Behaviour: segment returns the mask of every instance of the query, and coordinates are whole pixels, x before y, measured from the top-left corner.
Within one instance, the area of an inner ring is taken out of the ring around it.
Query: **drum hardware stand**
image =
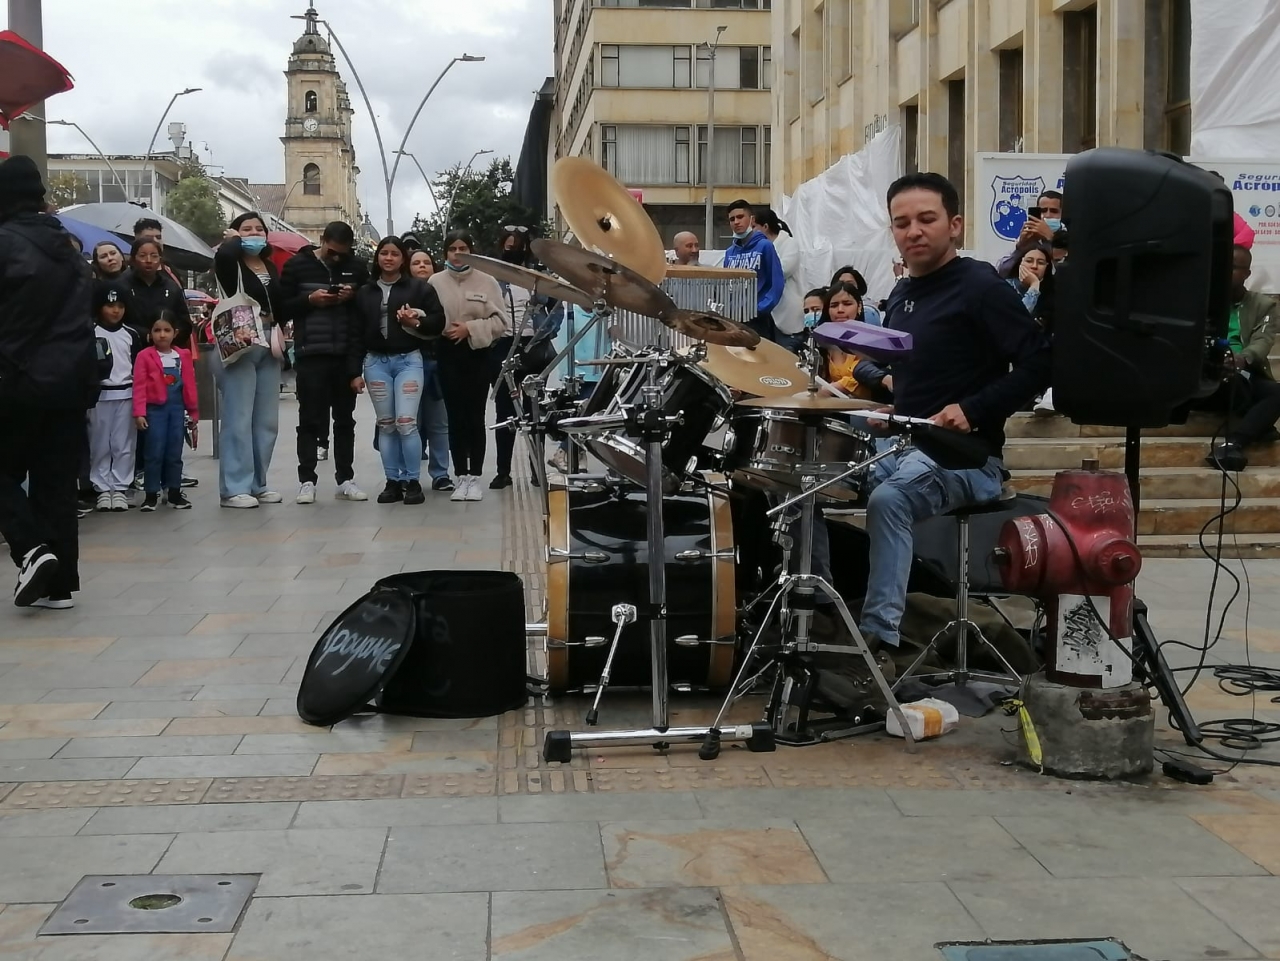
[[[524,437],[533,465],[534,478],[541,491],[542,513],[545,519],[549,512],[546,469],[544,454],[545,425],[542,419],[540,403],[546,379],[540,381],[529,375],[520,386],[516,384],[515,375],[523,358],[520,333],[532,314],[534,302],[531,297],[525,304],[522,318],[512,336],[512,342],[500,368],[500,373],[491,393],[491,399],[496,400],[504,386],[512,400],[515,414],[506,420],[494,425],[493,430],[514,430]],[[522,397],[522,389],[532,401],[527,417]],[[534,382],[531,390],[530,380]]]
[[[794,504],[801,504],[797,573],[783,572],[763,622],[757,630],[728,693],[698,753],[703,760],[713,760],[720,754],[720,725],[733,703],[749,689],[742,685],[764,635],[776,615],[784,637],[780,651],[768,655],[781,669],[766,717],[776,740],[786,744],[805,745],[841,738],[877,729],[880,724],[863,724],[813,735],[801,735],[807,722],[807,697],[803,697],[796,721],[789,720],[793,697],[812,693],[812,684],[807,677],[803,692],[796,690],[793,655],[825,652],[861,655],[890,710],[895,714],[902,728],[907,752],[915,752],[915,743],[901,708],[841,595],[823,578],[811,572],[815,499],[821,491],[869,468],[873,464],[908,448],[911,442],[900,436],[893,445],[838,475],[816,484],[813,476],[801,477],[801,493],[766,511],[766,517],[786,516]],[[816,643],[810,640],[810,622],[813,615],[815,594],[818,589],[831,598],[854,641],[853,646]],[[805,424],[807,467],[817,460],[817,425],[811,417]],[[794,641],[786,640],[788,621],[794,626]]]
[[[595,726],[597,722],[599,705],[603,695],[610,682],[613,662],[624,627],[635,622],[637,618],[637,610],[634,605],[625,603],[614,604],[611,610],[611,619],[616,627],[596,692],[592,707],[586,714],[585,721],[588,726]]]
[[[647,510],[648,598],[646,614],[649,619],[651,654],[652,727],[647,730],[592,732],[549,731],[544,742],[543,756],[545,761],[570,762],[574,747],[600,747],[648,744],[657,750],[666,751],[673,742],[701,742],[714,733],[718,742],[723,738],[745,741],[751,751],[774,751],[773,731],[765,724],[739,725],[726,732],[702,727],[671,727],[669,723],[669,684],[667,635],[665,531],[662,504],[662,445],[672,422],[679,418],[662,412],[658,371],[671,358],[667,353],[655,352],[641,362],[647,364],[647,380],[642,392],[642,403],[625,412],[628,432],[641,438],[646,446],[646,494],[651,509]]]

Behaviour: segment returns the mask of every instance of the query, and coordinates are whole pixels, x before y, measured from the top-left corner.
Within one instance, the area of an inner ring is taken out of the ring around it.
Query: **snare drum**
[[[800,489],[801,465],[808,461],[805,455],[805,420],[788,412],[763,408],[737,408],[725,443],[725,469],[736,482],[755,489],[769,491],[794,491]],[[849,464],[865,460],[875,455],[875,443],[870,435],[834,418],[823,418],[817,425],[817,462],[826,466],[811,473],[829,478],[848,469]],[[865,477],[855,475],[825,489],[822,493],[829,501],[856,502],[864,498]]]
[[[635,604],[641,615],[624,628],[613,666],[611,683],[616,686],[642,686],[651,683],[650,621],[643,613],[648,603],[647,502],[643,491],[616,492],[598,488],[554,487],[549,491],[547,607],[547,652],[549,689],[556,693],[598,683],[615,629],[609,613],[615,603]],[[684,491],[663,498],[666,554],[667,636],[670,684],[718,690],[731,682],[736,650],[735,552],[732,517],[723,475],[702,474],[710,487],[704,491]]]
[[[670,425],[662,453],[664,494],[676,491],[694,469],[706,437],[725,423],[733,405],[727,388],[698,366],[685,363],[672,368],[659,377],[661,411],[667,415],[682,415],[681,423]],[[612,470],[639,485],[646,484],[646,452],[644,442],[621,431],[583,436],[583,442],[590,452]],[[617,412],[622,406],[641,404],[648,371],[643,364],[630,368],[610,368],[621,372],[608,388],[604,379],[584,409],[583,414]]]

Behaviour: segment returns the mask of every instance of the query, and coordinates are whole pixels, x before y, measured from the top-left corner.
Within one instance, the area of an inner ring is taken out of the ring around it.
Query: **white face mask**
[[[811,311],[805,311],[804,319],[805,327],[811,329],[817,326],[821,320],[821,311]]]

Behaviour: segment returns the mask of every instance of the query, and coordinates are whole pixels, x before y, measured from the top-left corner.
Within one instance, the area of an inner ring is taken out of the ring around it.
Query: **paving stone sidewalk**
[[[420,507],[335,502],[328,477],[314,506],[292,504],[295,407],[286,399],[273,479],[287,502],[247,512],[216,507],[216,464],[205,452],[189,459],[195,510],[91,516],[82,523],[84,589],[73,612],[0,610],[0,958],[47,961],[336,961],[359,957],[548,961],[911,961],[938,958],[937,942],[1116,937],[1146,959],[1280,959],[1280,775],[1241,765],[1206,789],[1174,784],[1094,785],[1046,779],[1012,765],[1012,722],[1001,716],[974,721],[912,755],[884,736],[758,755],[733,746],[708,765],[693,750],[580,752],[570,765],[544,765],[539,746],[547,729],[582,726],[583,701],[574,698],[473,721],[361,716],[326,729],[306,725],[294,713],[298,680],[319,629],[382,576],[411,569],[503,567],[524,576],[531,616],[543,605],[541,520],[527,484],[464,505],[437,493]],[[39,936],[41,926],[84,875],[260,874],[254,897],[233,933]],[[1248,632],[1241,597],[1213,654],[1217,661],[1280,665],[1280,562],[1251,561]],[[1194,641],[1203,630],[1210,566],[1191,560],[1149,563],[1140,585],[1162,636]],[[1198,716],[1280,719],[1280,704],[1225,694],[1206,676],[1188,698]],[[607,700],[602,723],[645,724],[647,700],[625,695]],[[357,478],[373,494],[380,475],[362,402]],[[694,695],[673,701],[673,723],[706,723],[714,702]],[[761,704],[748,699],[735,716],[752,720]]]

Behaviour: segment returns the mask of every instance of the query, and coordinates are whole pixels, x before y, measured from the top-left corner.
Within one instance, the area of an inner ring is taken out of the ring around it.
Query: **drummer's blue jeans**
[[[995,500],[1000,496],[1002,481],[1002,462],[993,456],[982,469],[945,470],[915,448],[904,454],[884,459],[871,467],[871,491],[867,507],[867,529],[870,540],[870,573],[860,627],[864,636],[894,647],[900,643],[899,626],[903,615],[913,552],[913,524],[964,506]],[[883,439],[878,442],[881,449],[893,442]]]

